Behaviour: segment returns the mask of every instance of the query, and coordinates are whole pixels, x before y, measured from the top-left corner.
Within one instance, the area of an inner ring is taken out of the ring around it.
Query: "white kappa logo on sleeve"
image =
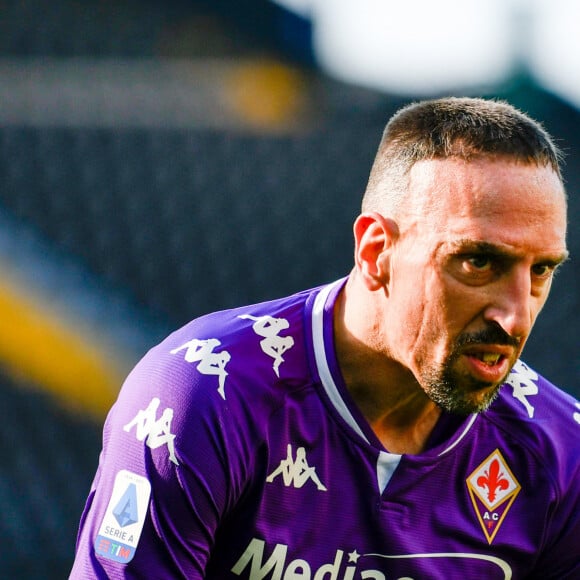
[[[207,375],[217,375],[219,380],[218,392],[223,399],[226,400],[225,389],[225,381],[228,374],[225,367],[232,358],[228,351],[223,350],[219,352],[214,352],[214,349],[222,343],[216,338],[201,340],[195,338],[169,352],[175,355],[181,351],[185,350],[184,358],[186,362],[191,363],[198,362],[197,369],[200,373]]]
[[[287,319],[268,316],[263,316],[257,317],[250,315],[240,315],[239,319],[247,319],[255,321],[252,327],[257,335],[265,338],[259,342],[263,352],[274,359],[273,370],[279,378],[279,367],[284,361],[283,354],[294,346],[294,339],[290,336],[279,336],[280,332],[289,328],[289,323]]]
[[[174,443],[175,435],[171,433],[171,427],[174,411],[170,408],[166,408],[159,419],[157,419],[157,411],[160,405],[160,399],[155,396],[145,410],[140,410],[134,418],[122,428],[129,433],[135,426],[136,430],[136,438],[140,441],[145,440],[148,447],[155,449],[166,444],[169,454],[169,458],[174,464],[179,465],[178,461],[176,457]]]
[[[528,400],[528,397],[537,395],[539,391],[535,382],[538,378],[538,374],[519,359],[514,365],[505,382],[513,388],[513,396],[524,405],[527,411],[529,418],[533,418],[535,409]]]

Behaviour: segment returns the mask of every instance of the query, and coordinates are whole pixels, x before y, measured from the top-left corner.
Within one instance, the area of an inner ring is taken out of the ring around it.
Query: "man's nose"
[[[496,323],[511,337],[525,340],[529,334],[543,302],[537,297],[532,294],[532,284],[530,272],[522,268],[505,276],[495,284],[491,292],[489,303],[484,312],[485,319]]]

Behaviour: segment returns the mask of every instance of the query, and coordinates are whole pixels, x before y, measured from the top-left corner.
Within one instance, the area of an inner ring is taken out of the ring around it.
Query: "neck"
[[[403,454],[416,454],[425,450],[430,436],[441,414],[441,409],[431,401],[410,371],[388,356],[381,344],[379,328],[384,324],[384,317],[376,315],[376,309],[364,307],[366,303],[346,297],[353,291],[350,279],[338,299],[334,311],[334,323],[335,345],[339,367],[349,393],[378,438],[389,452]]]

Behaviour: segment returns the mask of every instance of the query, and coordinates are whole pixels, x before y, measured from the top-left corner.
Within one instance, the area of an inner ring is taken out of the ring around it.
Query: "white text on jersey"
[[[264,561],[265,542],[254,537],[230,571],[239,576],[249,567],[249,575],[244,576],[250,580],[262,580],[267,577],[273,580],[284,580],[292,578],[300,578],[304,580],[385,580],[396,577],[384,570],[383,566],[390,561],[404,562],[409,571],[404,577],[398,577],[398,580],[417,580],[426,576],[411,576],[414,561],[431,561],[433,571],[442,572],[438,577],[457,577],[444,574],[452,561],[478,561],[482,563],[490,577],[498,578],[498,572],[503,576],[503,580],[511,580],[513,572],[510,565],[505,561],[492,555],[463,553],[425,553],[396,555],[376,554],[361,554],[354,550],[347,553],[343,550],[336,550],[334,560],[317,568],[312,566],[303,558],[288,560],[288,545],[277,543],[269,557]],[[369,565],[365,566],[365,560]]]

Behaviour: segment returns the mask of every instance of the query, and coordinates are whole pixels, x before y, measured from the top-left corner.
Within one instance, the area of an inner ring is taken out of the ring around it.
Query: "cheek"
[[[389,298],[391,315],[389,319],[396,325],[392,328],[400,347],[406,351],[406,358],[419,364],[426,359],[445,357],[449,349],[449,339],[463,315],[459,316],[455,303],[459,302],[457,289],[450,288],[448,281],[444,279],[440,270],[425,262],[415,264],[405,259],[404,264],[392,278],[391,294]]]
[[[408,292],[393,303],[393,310],[397,326],[395,332],[399,336],[400,344],[407,352],[407,356],[418,365],[428,358],[443,356],[447,349],[449,330],[448,309],[435,293],[430,290],[428,285],[422,287],[420,280],[415,280]]]
[[[416,334],[414,338],[414,348],[417,360],[427,360],[442,362],[450,355],[457,338],[470,323],[473,317],[473,311],[468,300],[460,292],[455,292],[446,286],[439,278],[435,277],[428,284],[421,311],[417,312],[416,329]]]
[[[421,324],[420,331],[415,338],[414,346],[418,360],[442,360],[447,357],[451,349],[452,329],[448,319],[447,319],[445,310],[440,304],[434,303],[430,303],[424,310]]]
[[[470,288],[456,281],[452,281],[445,286],[445,291],[441,299],[441,308],[444,313],[444,317],[451,333],[456,334],[460,334],[466,330],[474,323],[478,326],[477,321],[481,316],[486,306],[489,302],[489,298],[485,292],[480,288]]]

